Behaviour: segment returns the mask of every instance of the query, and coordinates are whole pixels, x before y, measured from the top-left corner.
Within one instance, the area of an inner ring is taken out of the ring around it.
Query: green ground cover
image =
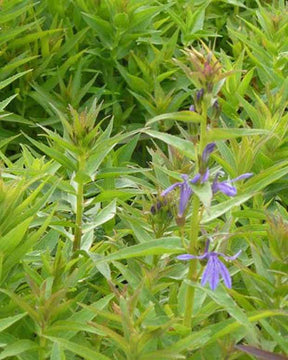
[[[2,0],[0,14],[0,208],[0,359],[23,360],[163,360],[176,359],[203,360],[288,359],[288,111],[288,7],[284,0],[263,1],[247,0]]]

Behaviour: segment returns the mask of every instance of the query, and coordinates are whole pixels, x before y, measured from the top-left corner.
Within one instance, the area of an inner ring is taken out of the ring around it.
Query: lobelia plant
[[[192,204],[192,213],[190,221],[190,226],[189,243],[187,247],[188,253],[177,257],[179,260],[191,260],[187,278],[189,281],[198,280],[197,264],[196,260],[208,260],[206,268],[202,276],[201,284],[205,285],[208,280],[212,290],[216,290],[221,275],[227,288],[231,288],[232,283],[229,271],[219,259],[220,255],[226,260],[233,260],[237,258],[241,251],[235,255],[230,257],[218,252],[208,252],[210,241],[207,242],[205,251],[203,255],[197,256],[199,232],[203,211],[201,203],[208,209],[214,196],[218,191],[230,197],[234,197],[237,193],[236,187],[232,185],[234,182],[249,178],[254,174],[246,173],[230,180],[219,181],[220,172],[218,170],[211,184],[210,177],[209,159],[216,147],[216,142],[207,142],[207,138],[211,139],[210,134],[213,130],[212,126],[218,128],[217,123],[220,115],[217,97],[225,78],[229,75],[222,72],[220,64],[212,53],[209,51],[206,57],[201,53],[193,49],[185,51],[190,61],[190,67],[184,65],[180,63],[180,65],[196,86],[201,87],[195,94],[195,105],[191,105],[189,110],[193,113],[196,112],[201,115],[199,137],[195,146],[195,151],[198,156],[195,166],[196,173],[192,178],[187,174],[181,174],[183,182],[177,182],[170,186],[160,194],[164,197],[176,188],[180,188],[179,203],[178,212],[176,221],[178,225],[184,229],[186,213],[190,200],[193,195]],[[187,286],[184,315],[184,325],[190,328],[195,293],[193,286]],[[183,240],[183,230],[182,232],[182,242]]]

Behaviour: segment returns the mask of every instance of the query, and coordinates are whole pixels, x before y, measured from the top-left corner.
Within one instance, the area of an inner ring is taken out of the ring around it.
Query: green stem
[[[83,197],[83,193],[84,187],[82,182],[78,184],[77,195],[76,214],[76,221],[75,225],[76,225],[74,236],[73,248],[73,252],[74,252],[80,249],[81,240],[82,234],[82,226],[83,206],[83,201],[84,201]]]
[[[197,245],[199,228],[199,215],[200,201],[198,197],[194,195],[193,202],[193,209],[191,223],[190,238],[189,253],[196,253],[197,249]],[[186,293],[185,304],[184,314],[184,318],[183,322],[184,326],[191,327],[191,321],[194,303],[194,294],[195,290],[194,287],[188,285]],[[196,280],[197,276],[197,259],[192,259],[189,264],[189,269],[187,279],[190,280]]]
[[[84,184],[82,180],[78,179],[77,185],[76,206],[76,218],[74,238],[73,246],[73,250],[74,254],[77,250],[80,250],[82,234],[82,221],[84,206]],[[78,174],[80,174],[84,168],[85,164],[85,160],[86,159],[81,156],[79,159],[79,170]]]
[[[46,355],[45,347],[46,349],[46,339],[47,338],[43,337],[44,329],[44,325],[42,325],[41,333],[40,335],[40,339],[39,346],[40,344],[39,351],[39,360],[45,360],[46,358],[45,353]]]
[[[194,194],[193,202],[193,206],[191,222],[190,235],[189,253],[196,254],[200,221],[199,211],[200,209],[200,201],[198,197]],[[188,285],[186,293],[185,303],[184,316],[183,322],[184,326],[191,327],[192,325],[191,321],[193,312],[195,291],[194,287]],[[204,98],[202,102],[202,114],[203,120],[200,126],[200,135],[199,154],[202,154],[206,144],[207,113],[206,99]],[[188,273],[187,280],[193,281],[197,280],[197,259],[192,259],[189,264],[189,268]],[[198,165],[196,162],[196,167],[198,171]]]

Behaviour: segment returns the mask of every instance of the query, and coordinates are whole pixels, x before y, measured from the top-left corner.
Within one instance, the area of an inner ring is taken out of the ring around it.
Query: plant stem
[[[200,221],[199,213],[200,207],[200,201],[198,197],[194,194],[193,201],[193,208],[191,221],[190,236],[189,253],[196,254]],[[186,293],[185,304],[184,317],[183,322],[184,326],[191,327],[191,320],[193,312],[194,302],[194,295],[195,291],[194,287],[188,285]],[[206,144],[206,138],[207,116],[207,107],[205,97],[202,102],[202,114],[203,120],[200,126],[200,135],[199,154],[203,154],[202,153]],[[197,280],[197,259],[191,259],[189,266],[187,280]],[[198,165],[196,161],[196,167],[198,171]]]
[[[42,323],[42,327],[40,336],[40,340],[39,345],[40,345],[39,350],[39,360],[45,360],[46,356],[45,357],[46,351],[45,352],[46,343],[46,339],[47,338],[43,337],[44,330],[44,326]]]
[[[199,228],[199,215],[200,201],[198,197],[194,195],[193,202],[193,209],[191,223],[190,238],[189,253],[196,253],[197,247],[198,236]],[[195,290],[194,287],[187,285],[187,288],[185,302],[184,318],[183,322],[184,326],[191,327],[191,319],[193,310],[194,300],[194,294]],[[192,259],[189,264],[189,269],[187,279],[190,280],[196,280],[197,274],[197,259]]]
[[[77,185],[76,206],[76,218],[74,238],[73,246],[73,250],[74,254],[77,250],[80,250],[82,234],[82,222],[84,203],[84,184],[82,180],[78,179]],[[84,167],[85,163],[85,159],[82,155],[79,158],[79,174]]]
[[[83,206],[83,189],[84,187],[82,182],[78,184],[77,195],[76,214],[76,221],[75,225],[76,225],[74,236],[73,248],[73,252],[74,252],[80,249],[81,240],[82,234],[82,226]]]

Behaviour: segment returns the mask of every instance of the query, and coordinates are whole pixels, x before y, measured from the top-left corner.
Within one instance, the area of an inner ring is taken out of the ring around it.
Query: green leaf
[[[92,204],[93,204],[105,201],[110,201],[116,198],[119,199],[123,200],[127,200],[132,197],[140,194],[145,192],[142,192],[137,189],[133,190],[134,189],[127,189],[123,190],[107,190],[101,191],[99,195],[95,196],[95,197],[91,203]]]
[[[50,360],[66,360],[66,358],[64,352],[61,348],[59,344],[55,343],[54,342],[51,353]]]
[[[17,79],[32,71],[33,70],[26,70],[28,71],[21,72],[4,80],[0,82],[0,90],[2,89]]]
[[[11,137],[10,137],[0,141],[0,149],[4,147],[10,143],[12,141],[20,136],[21,135],[16,135]]]
[[[44,30],[30,34],[26,35],[25,37],[21,37],[13,41],[10,41],[9,46],[9,48],[13,48],[12,49],[21,47],[26,44],[32,42],[34,42],[44,37],[48,37],[50,35],[60,31],[63,31],[63,29],[53,29],[49,30]]]
[[[23,238],[32,220],[31,216],[24,221],[16,226],[9,232],[6,235],[2,236],[0,244],[0,251],[4,252],[5,253],[10,253],[14,251],[17,247]]]
[[[255,174],[252,178],[247,181],[245,185],[245,190],[249,193],[255,193],[260,191],[264,189],[269,185],[274,182],[286,175],[288,174],[288,165],[287,161],[285,161],[270,167],[267,169],[259,173],[260,174]]]
[[[86,360],[110,360],[109,358],[103,355],[97,351],[87,347],[71,341],[66,340],[66,339],[55,337],[51,337],[47,336],[47,338],[53,342],[58,344],[60,345],[67,350],[71,351],[73,353],[78,355],[82,357]]]
[[[191,286],[195,286],[200,289],[204,292],[208,294],[215,302],[223,307],[235,320],[246,328],[250,335],[252,340],[257,341],[257,335],[256,330],[251,323],[245,313],[237,304],[227,292],[226,288],[222,284],[214,291],[211,290],[205,287],[199,286],[197,283],[196,285],[190,281],[186,282]]]
[[[4,331],[7,328],[27,315],[27,313],[22,313],[17,315],[5,318],[0,319],[0,332]]]
[[[87,332],[101,336],[104,336],[105,334],[104,332],[97,329],[93,326],[86,324],[88,323],[68,320],[60,320],[55,323],[47,328],[46,333],[47,336],[59,336],[59,334],[72,331],[76,333],[83,332]]]
[[[50,147],[29,137],[28,135],[24,134],[31,143],[39,149],[45,154],[56,161],[67,169],[74,171],[76,170],[76,167],[73,161],[69,159],[66,155],[61,152]]]
[[[207,343],[210,339],[211,335],[211,330],[209,329],[201,329],[203,330],[193,332],[193,333],[186,337],[178,341],[168,348],[167,351],[176,352],[180,352],[190,350],[190,351],[195,350],[201,347]]]
[[[118,165],[131,161],[131,158],[136,147],[140,136],[140,134],[134,136],[131,141],[130,141],[126,144],[115,151],[115,157],[117,160]]]
[[[96,15],[92,15],[87,13],[82,13],[86,22],[92,29],[96,30],[96,33],[99,37],[105,46],[112,50],[113,46],[113,40],[112,35],[113,37],[114,32],[113,28],[109,22]]]
[[[233,334],[236,330],[243,326],[238,320],[231,322],[230,320],[224,325],[223,323],[221,327],[217,324],[210,325],[212,332],[211,336],[208,343],[212,343],[223,337],[230,335],[228,334]],[[250,313],[247,314],[249,322],[251,323],[260,321],[266,318],[268,318],[276,316],[282,316],[287,317],[287,314],[278,310],[262,310],[262,311]]]
[[[0,111],[3,111],[8,104],[19,94],[15,94],[11,96],[4,100],[0,102]]]
[[[240,195],[218,204],[211,207],[205,212],[203,217],[202,218],[201,223],[204,224],[209,222],[219,217],[232,209],[233,207],[238,206],[250,199],[253,195],[254,194],[248,194],[246,195]]]
[[[80,31],[78,31],[75,35],[71,36],[67,39],[56,55],[57,58],[60,59],[65,55],[75,48],[75,47],[80,41],[82,39],[89,29],[88,26]]]
[[[29,4],[25,4],[25,2],[20,2],[16,5],[18,6],[13,6],[7,10],[1,9],[0,24],[3,24],[12,20],[12,21],[16,19],[19,16],[26,12],[35,5],[32,4],[34,3]]]
[[[105,223],[110,220],[115,216],[116,212],[116,199],[114,199],[111,203],[107,205],[104,209],[100,210],[98,214],[96,214],[96,219],[88,224],[83,226],[83,233],[85,233],[90,230],[95,228]]]
[[[247,136],[266,135],[270,133],[266,130],[262,129],[260,129],[232,128],[213,128],[208,131],[207,132],[207,142],[211,142],[219,140],[223,140],[240,137]]]
[[[195,160],[195,151],[193,143],[189,141],[182,139],[177,136],[172,135],[165,133],[158,132],[153,130],[143,130],[143,132],[152,137],[161,140],[169,145],[170,145],[176,148],[180,151],[186,156],[190,159]]]
[[[211,185],[207,180],[204,184],[200,184],[196,185],[192,184],[190,185],[193,191],[199,198],[205,207],[208,208],[210,207],[212,198],[213,197]]]
[[[200,123],[204,121],[203,120],[202,116],[192,111],[178,111],[180,112],[176,112],[164,114],[159,115],[149,120],[149,121],[145,124],[150,125],[156,122],[166,120],[176,120],[186,122]]]
[[[161,238],[132,246],[127,247],[105,257],[101,261],[100,259],[98,263],[131,258],[152,255],[175,254],[183,252],[182,241],[181,243],[181,238],[177,237],[164,237],[166,238]]]
[[[38,346],[35,342],[28,340],[18,340],[6,346],[4,350],[2,351],[0,355],[0,359],[6,359],[13,356],[17,356],[25,352],[30,350],[34,350],[38,348]]]
[[[13,302],[26,312],[27,312],[30,317],[37,323],[41,322],[40,318],[40,314],[35,310],[33,308],[28,302],[26,302],[22,296],[17,295],[14,293],[8,290],[0,288],[0,292],[4,293],[5,294],[11,298]]]
[[[90,252],[89,255],[94,263],[96,267],[99,271],[107,280],[111,281],[111,272],[109,266],[106,262],[99,263],[99,260],[103,258],[104,257],[99,254],[93,253]]]

